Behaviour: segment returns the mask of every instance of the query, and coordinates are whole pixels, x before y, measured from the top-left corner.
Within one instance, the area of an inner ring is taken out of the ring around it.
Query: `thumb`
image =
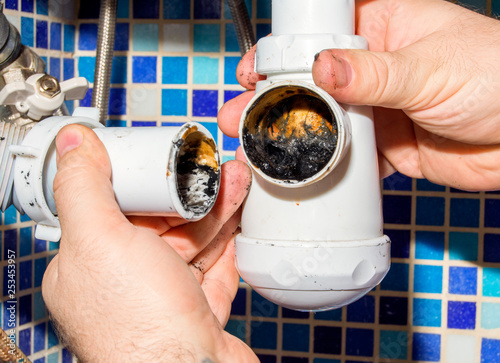
[[[334,97],[337,101],[342,103],[378,106],[401,109],[411,109],[422,98],[421,94],[433,70],[430,63],[413,57],[411,52],[374,52],[363,50],[328,49],[318,53],[313,64],[312,73],[314,82]]]
[[[103,145],[97,136],[92,130],[80,125],[70,125],[63,128],[59,133],[56,139],[56,144],[58,171],[54,180],[54,197],[62,231],[62,240],[71,239],[71,243],[61,243],[61,254],[65,249],[79,248],[78,241],[97,241],[119,224],[125,225],[127,221],[121,212],[115,199],[114,193],[111,182],[111,167],[108,155]]]

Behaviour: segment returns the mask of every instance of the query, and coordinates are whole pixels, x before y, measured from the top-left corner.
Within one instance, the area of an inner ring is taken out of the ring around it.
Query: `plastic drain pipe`
[[[272,36],[261,39],[257,45],[255,72],[268,76],[265,81],[258,82],[255,96],[244,111],[240,124],[240,140],[245,154],[253,171],[254,180],[243,210],[241,234],[236,237],[237,267],[243,279],[264,297],[282,306],[295,310],[316,311],[338,308],[357,300],[380,283],[390,267],[390,239],[383,235],[381,198],[372,110],[370,107],[340,105],[328,94],[313,83],[311,71],[315,53],[328,48],[367,49],[367,40],[354,35],[354,0],[272,0]]]
[[[215,142],[208,130],[200,124],[192,122],[176,127],[128,128],[113,127],[105,128],[99,122],[99,110],[95,108],[77,108],[71,116],[55,116],[41,121],[27,134],[21,145],[10,145],[10,152],[16,155],[14,170],[14,204],[21,213],[25,213],[33,220],[38,223],[35,234],[38,239],[53,241],[59,241],[61,234],[60,226],[53,194],[53,181],[57,170],[56,161],[55,139],[58,132],[65,126],[71,124],[79,124],[92,128],[106,148],[111,162],[113,190],[117,201],[123,213],[127,215],[172,216],[194,221],[201,219],[211,210],[217,197],[220,183],[220,161]]]

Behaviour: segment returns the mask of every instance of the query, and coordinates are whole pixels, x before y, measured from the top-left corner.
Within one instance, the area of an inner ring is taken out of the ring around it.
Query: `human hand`
[[[381,176],[385,177],[397,170],[411,177],[428,179],[433,182],[466,190],[500,190],[500,169],[498,162],[500,155],[500,101],[500,44],[496,36],[500,33],[500,22],[443,0],[356,1],[357,34],[368,39],[370,50],[324,50],[317,56],[312,71],[315,83],[328,92],[340,103],[374,105],[375,124]],[[236,136],[238,128],[235,122],[252,95],[249,91],[229,102],[220,113],[219,122],[221,129],[230,136]],[[258,77],[253,71],[254,51],[248,53],[240,63],[237,73],[239,82],[248,89],[253,89]]]
[[[115,200],[111,182],[111,169],[106,150],[94,132],[80,125],[71,125],[62,129],[56,140],[58,163],[58,172],[54,181],[54,194],[62,231],[62,237],[59,252],[50,263],[44,276],[42,290],[45,302],[63,342],[84,362],[137,362],[141,361],[184,362],[254,362],[258,360],[248,346],[223,330],[230,313],[231,303],[236,293],[239,279],[234,263],[234,238],[240,219],[240,207],[251,182],[251,175],[247,166],[240,162],[228,162],[222,166],[221,189],[216,203],[211,212],[200,221],[192,223],[176,218],[124,217]]]

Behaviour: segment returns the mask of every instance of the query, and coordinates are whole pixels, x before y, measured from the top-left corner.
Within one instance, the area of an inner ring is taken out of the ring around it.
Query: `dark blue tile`
[[[444,232],[420,231],[416,231],[415,242],[416,246],[415,249],[415,257],[418,259],[439,260],[443,260],[444,256],[445,235]]]
[[[254,291],[252,291],[251,300],[251,315],[255,317],[277,317],[279,308],[277,305],[269,301]]]
[[[258,354],[257,356],[259,360],[260,363],[276,363],[277,361],[276,356],[270,355],[266,355]]]
[[[446,191],[446,187],[444,186],[438,185],[431,182],[425,179],[417,179],[417,190],[420,191],[435,191],[442,192]]]
[[[12,270],[8,270],[8,268],[9,267],[5,266],[3,268],[3,277],[4,275],[2,286],[3,284],[3,291],[2,295],[4,296],[8,296],[13,290],[10,289],[16,284],[14,284],[10,281],[8,280],[14,278],[15,278],[15,276],[11,274],[10,276],[8,272],[12,273]]]
[[[153,127],[157,126],[157,122],[155,121],[132,121],[132,127]]]
[[[16,312],[18,308],[17,305],[17,301],[13,300],[8,300],[10,301],[5,301],[2,305],[2,314],[1,314],[3,318],[3,328],[5,329],[9,328],[14,328],[18,326],[18,322]],[[6,271],[5,267],[3,271]]]
[[[43,276],[45,272],[47,265],[47,259],[45,257],[34,260],[34,287],[40,287],[42,282]]]
[[[157,57],[147,56],[133,56],[132,59],[132,77],[133,83],[156,83],[157,68]]]
[[[347,328],[346,333],[346,355],[356,356],[371,357],[373,356],[374,340],[374,331],[370,329],[363,329]]]
[[[205,0],[194,0],[194,19],[220,19],[221,15],[221,1]]]
[[[129,27],[129,23],[117,23],[116,26],[115,42],[114,46],[114,50],[117,51],[125,51],[129,50],[129,35],[130,31]]]
[[[347,306],[347,322],[371,323],[375,323],[375,297],[367,295],[352,303]]]
[[[34,10],[34,1],[32,0],[21,0],[21,10],[25,12],[33,12]]]
[[[11,229],[3,232],[4,234],[4,243],[3,260],[8,260],[12,255],[17,256],[17,236],[18,234],[17,229]]]
[[[62,363],[73,363],[73,359],[72,355],[67,349],[63,349],[62,352]]]
[[[164,0],[163,15],[164,19],[190,19],[190,1],[180,0]]]
[[[120,88],[110,88],[109,107],[109,115],[126,115],[126,89]]]
[[[408,319],[408,299],[401,297],[384,297],[380,297],[379,324],[398,325],[407,325]]]
[[[97,19],[99,18],[100,8],[100,0],[86,0],[85,5],[86,6],[79,6],[79,9],[78,18],[83,19]]]
[[[38,253],[46,251],[47,247],[47,241],[43,240],[38,240],[40,239],[35,238],[35,249],[34,247],[35,253]]]
[[[193,105],[193,116],[196,117],[202,116],[203,117],[216,117],[218,109],[218,90],[193,90],[193,95],[192,99]]]
[[[488,233],[484,235],[484,253],[483,258],[484,262],[500,263],[500,234],[494,234]]]
[[[485,202],[485,212],[484,223],[485,227],[496,227],[496,228],[500,227],[500,199],[486,199]]]
[[[384,222],[390,224],[411,224],[411,196],[406,196],[384,195],[383,198],[383,208]]]
[[[258,40],[271,34],[272,29],[271,24],[257,24],[256,27],[256,39]]]
[[[159,19],[159,0],[138,1],[136,0],[133,3],[133,15],[134,19]]]
[[[50,57],[49,60],[49,74],[58,79],[61,79],[61,59],[59,58]]]
[[[497,16],[495,17],[500,17],[500,1],[498,0],[493,0],[492,3],[492,15]]]
[[[36,47],[38,48],[42,48],[47,49],[48,47],[48,25],[47,21],[40,20],[36,20]]]
[[[401,230],[385,229],[384,232],[391,240],[391,256],[394,258],[409,258],[411,233],[410,230]]]
[[[33,363],[45,363],[45,357],[41,357],[43,358],[36,359]]]
[[[24,290],[30,288],[32,288],[32,262],[34,261],[24,261],[19,264],[19,290]]]
[[[7,9],[11,9],[16,10],[18,9],[18,0],[5,0],[5,6]]]
[[[392,263],[389,271],[386,276],[382,281],[380,287],[381,290],[390,291],[408,291],[409,281],[409,265],[401,263]]]
[[[500,362],[500,340],[483,338],[481,346],[481,363],[485,363]]]
[[[384,179],[383,184],[383,190],[400,191],[412,191],[412,179],[398,172],[397,172]]]
[[[429,293],[442,293],[442,282],[443,270],[442,266],[420,265],[414,265],[414,292]]]
[[[479,219],[480,203],[479,199],[465,199],[451,198],[450,207],[450,226],[455,227],[466,227],[479,228]]]
[[[342,330],[340,327],[316,326],[314,329],[314,345],[313,349],[314,353],[327,354],[341,354],[342,346]]]
[[[228,52],[238,52],[240,51],[236,32],[234,25],[235,24],[229,23],[225,25],[225,51]]]
[[[448,329],[461,329],[474,330],[476,325],[475,323],[476,319],[476,303],[471,302],[453,301],[448,301]]]
[[[441,340],[441,336],[437,334],[418,333],[414,333],[413,336],[412,348],[413,346],[412,359],[418,361],[440,362]]]
[[[47,328],[47,349],[49,349],[57,345],[60,343],[56,333],[55,332],[52,321],[49,320]]]
[[[62,48],[62,24],[60,23],[54,22],[50,24],[50,49],[53,50],[61,50]]]
[[[45,350],[45,342],[46,326],[46,322],[39,324],[34,327],[34,344],[33,351],[36,352],[40,351]]]
[[[128,19],[130,14],[129,13],[129,0],[118,0],[117,5],[117,18],[120,19]]]
[[[240,143],[239,138],[232,138],[224,134],[223,137],[223,149],[226,151],[235,151],[240,145]]]
[[[111,84],[123,84],[127,83],[127,57],[125,56],[116,56],[116,54],[113,58],[112,65]]]
[[[309,312],[305,312],[287,309],[288,308],[282,308],[282,317],[285,318],[304,319],[308,319],[310,315],[310,313]]]
[[[486,0],[460,0],[459,3],[463,6],[467,7],[475,11],[477,11],[483,13],[486,11]]]
[[[21,325],[29,323],[32,321],[32,296],[30,293],[29,295],[25,295],[18,298],[19,312],[19,324]]]
[[[257,18],[260,19],[271,19],[272,10],[271,5],[271,1],[267,0],[257,0]]]
[[[477,261],[478,257],[478,250],[479,240],[478,233],[462,232],[449,232],[449,260],[472,261]]]
[[[73,58],[64,58],[63,61],[63,80],[67,80],[73,78],[75,75],[75,62]]]
[[[476,192],[466,191],[454,188],[450,188],[450,192],[452,193],[469,194],[479,194],[479,192]]]
[[[341,309],[336,309],[327,311],[319,312],[314,313],[314,319],[316,320],[337,321],[342,321],[342,309],[340,308]]]
[[[29,355],[31,354],[31,328],[27,328],[20,331],[19,332],[19,342],[18,347],[22,350],[24,354]]]
[[[97,40],[97,35],[98,29],[97,24],[81,24],[79,27],[79,33],[78,48],[81,50],[96,50]]]
[[[416,206],[416,225],[437,226],[441,226],[444,224],[445,206],[445,199],[440,197],[428,197],[418,196]]]
[[[281,363],[308,363],[309,361],[309,359],[308,358],[292,357],[288,357],[285,356],[281,358]]]
[[[236,78],[236,70],[239,62],[241,58],[239,57],[225,57],[224,74],[224,83],[227,84],[233,84],[237,86],[238,82]]]
[[[309,340],[310,326],[305,324],[297,324],[283,323],[282,330],[283,328],[282,349],[288,351],[309,352]]]
[[[239,288],[234,300],[233,300],[231,308],[231,315],[235,315],[244,316],[246,315],[246,307],[247,289],[243,288]]]
[[[277,324],[273,322],[253,321],[251,323],[251,344],[252,348],[257,349],[277,349]]]
[[[48,15],[48,1],[50,0],[36,0],[36,10],[37,14],[42,15]]]
[[[450,267],[449,272],[449,293],[453,294],[468,295],[477,295],[477,285],[478,271],[477,267]]]
[[[237,91],[228,90],[224,91],[224,103],[225,103],[239,95],[243,93],[243,91]]]

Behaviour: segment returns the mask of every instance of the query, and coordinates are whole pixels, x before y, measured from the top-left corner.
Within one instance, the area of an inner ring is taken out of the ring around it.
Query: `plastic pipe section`
[[[92,128],[106,148],[111,162],[113,187],[116,199],[123,213],[127,215],[142,215],[173,216],[195,221],[204,217],[214,205],[219,190],[220,174],[220,163],[216,145],[209,131],[200,124],[192,122],[179,127],[133,128],[104,128],[99,122],[99,110],[95,108],[77,108],[72,116],[52,117],[41,121],[27,135],[21,145],[12,145],[9,150],[16,155],[14,174],[14,204],[20,212],[24,212],[38,224],[35,235],[39,239],[57,241],[62,237],[53,194],[53,182],[57,170],[56,163],[55,138],[60,129],[69,124],[79,124]]]
[[[367,48],[366,40],[354,34],[354,0],[272,0],[272,36],[261,39],[257,44],[256,71],[267,76],[266,80],[258,83],[255,97],[249,103],[242,116],[240,124],[240,140],[245,154],[253,171],[254,180],[243,210],[241,234],[236,237],[236,265],[243,279],[265,298],[290,309],[316,311],[341,307],[358,299],[375,287],[385,277],[390,265],[390,239],[383,235],[381,198],[372,110],[368,107],[340,105],[328,94],[314,84],[311,71],[315,53],[328,48]]]

